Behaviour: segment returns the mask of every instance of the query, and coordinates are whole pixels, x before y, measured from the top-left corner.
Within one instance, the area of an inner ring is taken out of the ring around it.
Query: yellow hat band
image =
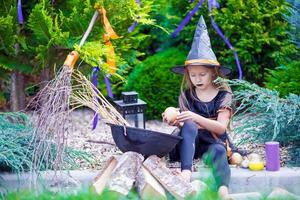
[[[185,61],[185,65],[189,65],[197,63],[200,63],[204,65],[206,64],[213,65],[220,65],[218,61],[211,60],[205,59],[192,59],[194,60],[189,60]]]

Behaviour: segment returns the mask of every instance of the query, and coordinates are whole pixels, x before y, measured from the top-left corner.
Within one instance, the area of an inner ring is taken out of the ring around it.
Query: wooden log
[[[150,173],[143,165],[138,172],[136,179],[136,185],[141,199],[144,200],[150,200],[154,199],[159,200],[166,200],[167,198],[166,194],[164,189],[160,184]]]
[[[159,160],[161,159],[156,156],[151,156],[143,162],[143,164],[148,171],[157,179],[159,183],[177,199],[183,199],[186,197],[197,193],[190,183],[185,181],[179,177],[173,174],[170,169],[169,169]]]
[[[125,196],[128,194],[132,187],[135,181],[137,173],[140,170],[142,162],[143,162],[144,158],[142,155],[135,152],[127,152],[118,157],[117,164],[113,170],[111,174],[110,178],[106,185],[108,189],[108,190],[112,191],[117,192]]]
[[[101,194],[103,191],[111,175],[113,170],[117,164],[117,160],[116,157],[111,157],[107,162],[102,171],[97,175],[92,184],[92,186],[94,189],[96,193]]]

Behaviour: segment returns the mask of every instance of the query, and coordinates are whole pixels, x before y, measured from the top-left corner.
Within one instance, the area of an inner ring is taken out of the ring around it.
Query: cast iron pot
[[[162,157],[169,153],[182,138],[182,137],[154,131],[132,127],[126,127],[119,125],[111,124],[107,123],[111,128],[112,135],[115,142],[117,146],[122,152],[133,151],[141,154],[146,157],[153,155],[157,155],[158,157]],[[123,133],[126,129],[126,135]]]

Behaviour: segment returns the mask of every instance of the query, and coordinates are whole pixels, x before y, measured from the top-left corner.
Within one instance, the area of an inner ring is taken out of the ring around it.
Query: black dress
[[[191,111],[200,115],[206,118],[213,119],[217,119],[218,113],[223,109],[227,109],[232,110],[232,93],[223,90],[219,90],[217,94],[212,100],[208,102],[204,102],[197,98],[195,91],[186,90],[185,92],[186,98],[188,102],[187,108]],[[194,158],[198,158],[202,156],[207,150],[210,144],[218,143],[224,145],[226,140],[230,141],[226,132],[221,135],[217,136],[213,136],[211,132],[205,129],[198,129],[198,136],[195,142],[195,153]],[[180,144],[177,144],[174,150],[170,152],[169,156],[171,161],[176,161],[180,160],[179,149]],[[231,142],[230,147],[234,148]]]

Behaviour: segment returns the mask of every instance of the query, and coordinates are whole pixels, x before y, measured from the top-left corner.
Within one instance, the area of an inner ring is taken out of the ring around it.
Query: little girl
[[[181,173],[182,177],[189,181],[191,177],[193,158],[201,158],[205,153],[210,156],[214,174],[218,187],[219,195],[223,198],[228,197],[228,187],[231,174],[227,158],[226,140],[228,142],[226,130],[228,126],[232,113],[231,103],[232,99],[232,94],[229,87],[221,83],[218,84],[214,81],[220,76],[226,75],[229,71],[225,68],[220,66],[211,48],[210,41],[205,22],[201,15],[195,34],[192,46],[184,66],[173,67],[172,71],[184,75],[181,93],[179,97],[179,105],[181,112],[178,116],[176,121],[171,125],[182,125],[180,133],[183,139],[179,145],[179,150],[181,165]]]

